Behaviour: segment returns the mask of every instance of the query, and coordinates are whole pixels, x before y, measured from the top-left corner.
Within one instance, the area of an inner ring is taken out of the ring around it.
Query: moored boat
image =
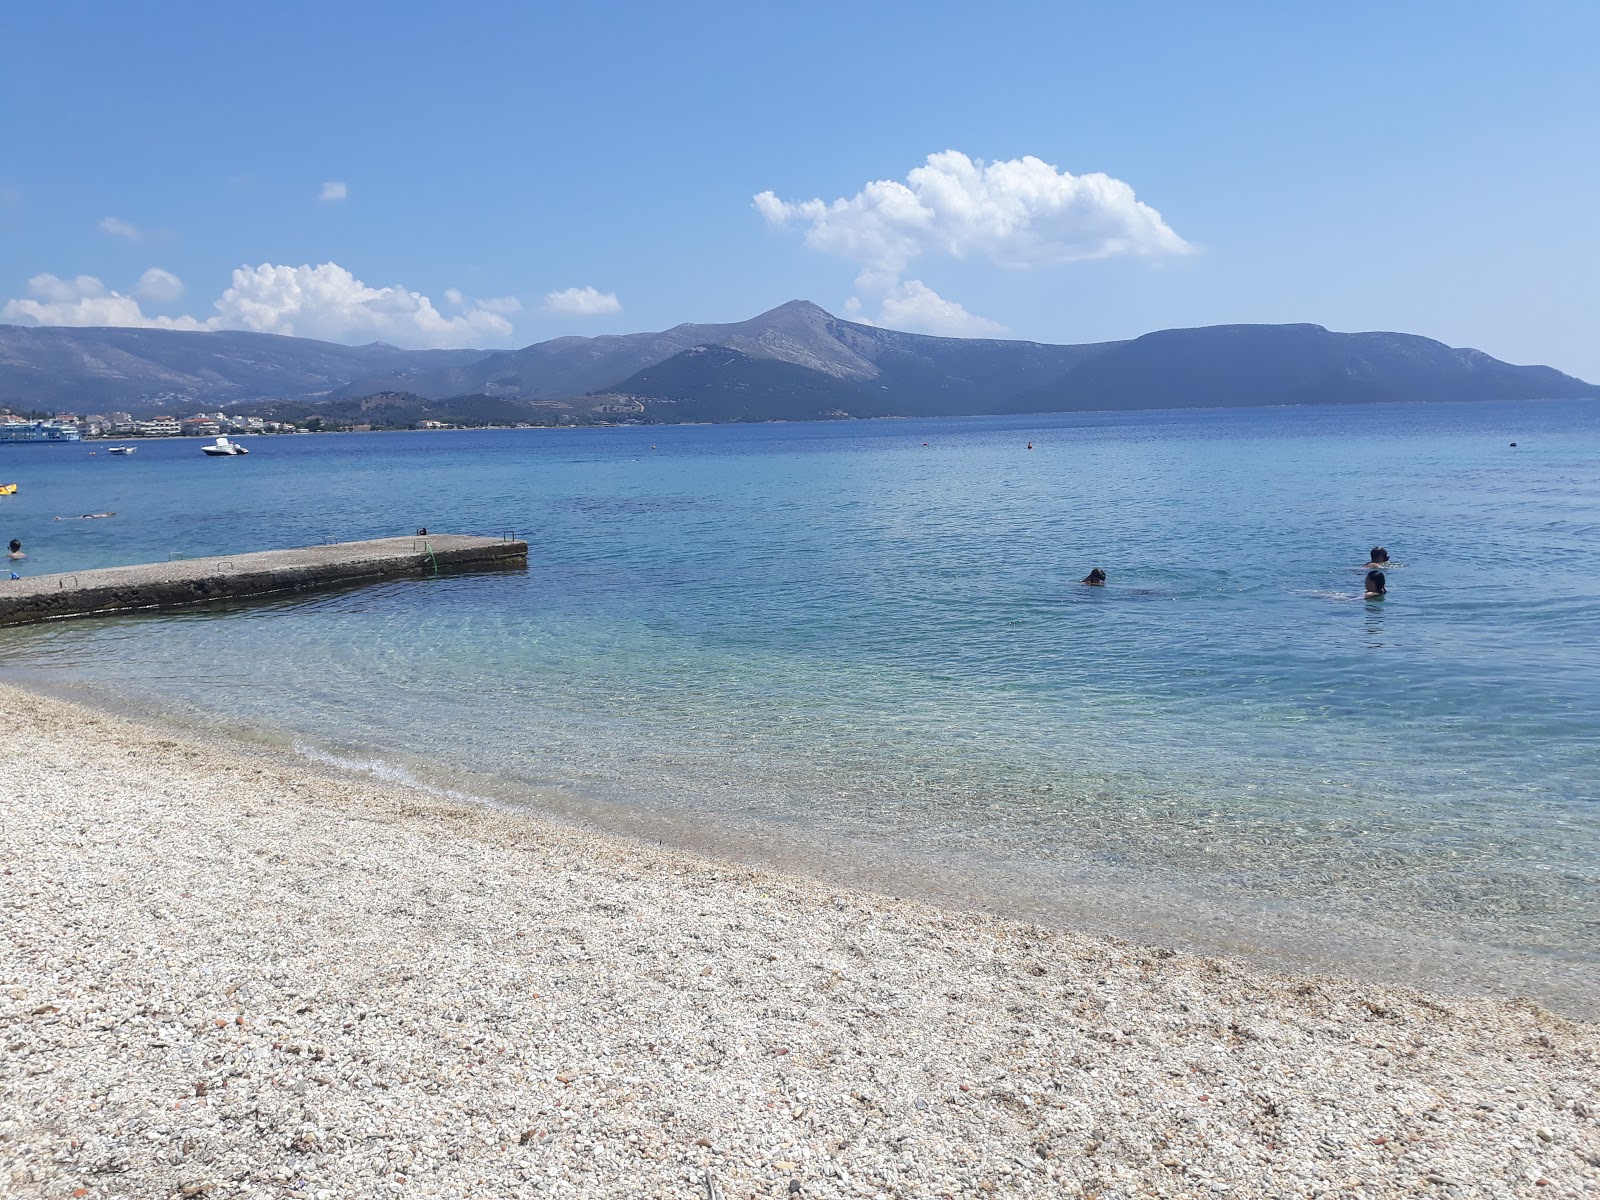
[[[203,453],[209,456],[228,456],[245,455],[249,453],[248,449],[239,443],[231,441],[225,436],[219,436],[210,444],[201,446]]]

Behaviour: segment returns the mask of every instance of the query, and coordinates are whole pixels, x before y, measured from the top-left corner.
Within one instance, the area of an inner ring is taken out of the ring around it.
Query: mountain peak
[[[794,316],[831,318],[832,314],[813,302],[803,299],[795,299],[782,304],[759,315],[755,320],[760,320],[781,315]]]

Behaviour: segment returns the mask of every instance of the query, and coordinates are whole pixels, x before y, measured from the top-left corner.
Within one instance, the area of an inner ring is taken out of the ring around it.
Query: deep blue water
[[[772,425],[251,438],[248,459],[205,459],[194,441],[143,442],[132,459],[107,457],[104,445],[0,447],[0,479],[22,489],[0,500],[0,535],[24,539],[29,574],[412,532],[517,532],[532,544],[528,573],[445,577],[229,610],[82,622],[0,633],[0,672],[11,678],[145,706],[477,793],[538,801],[620,827],[907,890],[1162,934],[1195,930],[1200,944],[1249,947],[1289,939],[1316,960],[1382,944],[1397,959],[1453,954],[1558,990],[1600,962],[1600,406],[1547,401],[1517,405],[1423,405]],[[1397,560],[1383,602],[1361,600],[1361,565],[1377,542]],[[1110,573],[1104,591],[1075,584],[1094,565]]]

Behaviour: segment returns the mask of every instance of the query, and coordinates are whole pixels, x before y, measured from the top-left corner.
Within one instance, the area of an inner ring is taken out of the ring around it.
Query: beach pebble
[[[205,742],[0,687],[9,786],[0,802],[0,1028],[0,1180],[23,1197],[285,1199],[641,1196],[725,1200],[748,1197],[1199,1196],[1600,1196],[1600,1030],[1527,1003],[1451,998],[1325,976],[1295,979],[1233,963],[824,887],[504,811],[477,808],[207,736]]]

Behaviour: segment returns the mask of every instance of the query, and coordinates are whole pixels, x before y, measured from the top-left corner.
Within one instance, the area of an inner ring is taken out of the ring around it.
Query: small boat
[[[226,436],[219,436],[210,444],[201,446],[203,453],[209,456],[226,456],[245,455],[249,453],[248,449],[239,443],[230,441]]]
[[[117,455],[131,455],[135,453],[137,447],[131,446],[113,446],[108,448],[107,453]]]
[[[0,485],[0,495],[13,495],[17,493],[18,489],[18,485],[14,483]]]

